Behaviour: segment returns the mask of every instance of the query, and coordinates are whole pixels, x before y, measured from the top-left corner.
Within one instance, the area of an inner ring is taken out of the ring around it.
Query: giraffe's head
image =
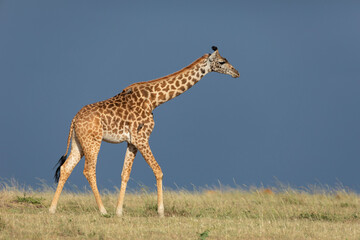
[[[215,51],[211,54],[210,54],[208,59],[210,66],[211,71],[217,72],[220,73],[227,74],[235,78],[239,77],[240,75],[238,71],[227,61],[227,59],[222,57],[219,53],[217,47],[213,46],[212,49]]]

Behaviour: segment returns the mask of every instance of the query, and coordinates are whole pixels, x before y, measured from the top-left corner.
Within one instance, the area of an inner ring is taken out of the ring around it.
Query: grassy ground
[[[195,192],[181,191],[165,191],[164,199],[165,207],[165,218],[158,218],[156,211],[156,193],[130,193],[126,195],[125,200],[124,217],[119,218],[114,215],[117,198],[117,194],[111,193],[102,193],[105,206],[110,214],[102,217],[98,211],[92,193],[77,193],[65,192],[61,195],[56,214],[52,215],[47,212],[54,192],[50,190],[34,191],[21,191],[16,188],[3,185],[0,188],[0,239],[148,239],[199,239],[203,240],[218,239],[360,239],[360,195],[343,191],[297,191],[289,189],[282,190],[266,189],[241,190],[237,189],[219,190],[207,190]]]

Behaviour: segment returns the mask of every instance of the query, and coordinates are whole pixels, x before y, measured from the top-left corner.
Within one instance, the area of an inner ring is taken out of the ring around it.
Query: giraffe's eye
[[[222,65],[226,63],[225,61],[222,61],[218,63]]]

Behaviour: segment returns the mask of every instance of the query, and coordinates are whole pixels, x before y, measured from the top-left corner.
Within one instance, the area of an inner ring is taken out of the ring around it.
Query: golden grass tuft
[[[173,191],[164,190],[165,218],[157,218],[156,193],[143,191],[138,193],[127,193],[125,198],[124,217],[119,218],[114,214],[118,193],[107,192],[102,194],[103,201],[109,214],[103,217],[99,213],[92,192],[77,193],[66,191],[61,195],[56,215],[47,213],[54,192],[48,187],[41,190],[33,190],[0,184],[0,239],[152,239],[282,239],[360,239],[360,200],[359,195],[345,190],[334,191],[326,190],[317,191],[307,190],[301,191],[290,189],[256,189],[246,190],[229,188],[225,190],[209,189],[202,191],[191,192],[183,190]]]

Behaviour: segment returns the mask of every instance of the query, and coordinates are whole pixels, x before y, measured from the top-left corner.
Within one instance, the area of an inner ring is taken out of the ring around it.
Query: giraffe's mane
[[[150,84],[156,82],[170,78],[176,75],[178,75],[182,73],[187,71],[187,70],[192,68],[196,65],[201,62],[205,59],[209,57],[209,54],[206,54],[196,60],[194,62],[178,71],[168,75],[155,79],[147,81],[140,82],[134,83],[126,87],[123,91],[123,92],[130,88],[140,85],[146,84]]]

